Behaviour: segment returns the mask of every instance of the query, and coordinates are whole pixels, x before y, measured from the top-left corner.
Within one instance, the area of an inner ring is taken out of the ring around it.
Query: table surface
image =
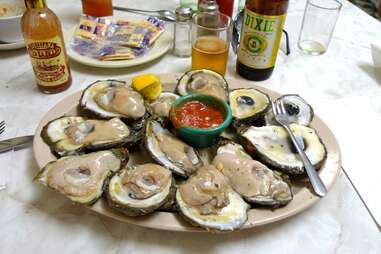
[[[151,250],[157,253],[291,253],[381,253],[380,233],[345,176],[341,174],[336,184],[326,197],[305,212],[283,221],[249,230],[220,235],[193,233],[178,233],[147,229],[108,219],[80,206],[74,205],[64,197],[32,182],[32,178],[38,170],[30,148],[0,155],[0,182],[7,182],[8,187],[0,192],[0,253],[50,253],[57,250],[61,253],[144,253]],[[295,0],[290,3],[286,24],[291,40],[291,54],[287,57],[280,51],[274,73],[270,79],[256,84],[281,93],[298,93],[312,105],[316,112],[332,129],[341,145],[344,167],[354,177],[353,181],[369,185],[368,192],[372,194],[372,186],[381,185],[376,144],[381,140],[379,132],[381,125],[381,70],[375,68],[372,61],[370,43],[381,43],[381,24],[345,0],[332,41],[326,54],[319,56],[307,56],[298,50],[296,44],[306,0]],[[170,54],[148,64],[132,68],[115,70],[99,69],[84,66],[71,61],[73,83],[69,90],[56,95],[45,95],[37,91],[31,66],[25,49],[0,52],[0,119],[6,119],[7,128],[2,138],[33,133],[43,115],[61,99],[83,88],[95,80],[109,78],[120,78],[145,72],[160,73],[184,72],[190,68],[190,58],[178,58]],[[76,22],[81,12],[80,0],[51,0],[47,3],[58,15],[65,29],[71,28]],[[170,0],[149,2],[141,0],[114,0],[115,4],[143,8],[174,9],[179,1]],[[241,79],[235,72],[235,57],[231,52],[226,76]]]

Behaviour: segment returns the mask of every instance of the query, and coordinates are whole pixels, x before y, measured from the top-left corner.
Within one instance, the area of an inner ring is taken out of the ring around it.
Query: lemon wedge
[[[152,101],[156,99],[160,94],[162,90],[160,79],[157,75],[151,74],[143,74],[138,76],[137,76],[132,79],[132,87],[137,91],[145,98]]]

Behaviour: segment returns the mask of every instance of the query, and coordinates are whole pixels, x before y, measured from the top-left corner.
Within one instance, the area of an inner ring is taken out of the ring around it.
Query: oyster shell
[[[242,146],[231,141],[229,142],[224,142],[217,150],[217,154],[212,163],[224,175],[228,178],[230,186],[248,202],[257,204],[275,206],[279,206],[284,205],[291,201],[293,197],[289,184],[283,180],[281,176],[276,172],[271,170],[265,165],[252,159],[244,150]]]
[[[49,145],[52,151],[60,156],[79,154],[89,150],[96,150],[125,145],[132,146],[136,144],[140,139],[142,135],[130,128],[118,118],[114,118],[109,120],[100,120],[88,119],[76,116],[65,116],[60,118],[53,120],[46,125],[41,132],[41,136],[45,142]]]
[[[186,177],[194,173],[203,163],[198,153],[195,149],[176,137],[166,129],[161,126],[157,121],[149,120],[146,127],[145,146],[155,161],[174,172],[174,173],[183,177]]]
[[[138,165],[124,169],[115,174],[109,181],[107,192],[107,199],[110,206],[115,209],[129,216],[141,216],[152,212],[168,202],[174,195],[175,190],[174,186],[174,182],[171,171],[157,164],[148,163],[146,164]]]
[[[146,115],[147,111],[144,99],[141,94],[135,91],[123,81],[113,80],[99,80],[88,86],[83,92],[79,105],[82,110],[89,112],[99,117],[107,119],[117,117],[130,120],[137,120],[142,118]]]
[[[255,127],[251,126],[246,131],[242,132],[243,142],[245,148],[251,155],[256,156],[268,166],[278,169],[290,174],[296,175],[305,173],[303,164],[298,154],[295,150],[286,131],[283,127],[277,126],[271,126]],[[291,124],[290,127],[296,137],[301,141],[303,141],[304,151],[311,162],[318,169],[326,157],[326,150],[324,145],[314,129],[298,124]]]
[[[200,70],[193,70],[186,73],[179,79],[177,86],[177,92],[182,96],[193,93],[197,93],[209,95],[214,96],[223,100],[227,101],[228,95],[228,85],[226,81],[223,76],[216,72],[210,70],[202,69]]]
[[[288,114],[290,117],[290,122],[297,123],[302,125],[309,126],[313,119],[314,113],[312,108],[303,98],[296,94],[287,94],[280,97],[275,101],[282,101]],[[280,125],[275,119],[272,110],[268,110],[265,116],[265,121],[266,125]]]
[[[180,214],[188,221],[195,225],[203,227],[209,230],[224,231],[231,231],[239,228],[247,221],[247,212],[249,206],[229,185],[226,178],[212,165],[208,165],[201,168],[184,183],[179,186],[176,192],[176,200]]]
[[[270,106],[270,100],[268,95],[256,89],[252,88],[233,89],[229,94],[229,102],[232,110],[233,120],[233,124],[236,128],[243,125],[263,124],[264,120],[264,115],[268,110]]]
[[[119,170],[127,164],[128,158],[128,150],[123,148],[104,151],[100,151],[83,155],[62,157],[56,161],[50,162],[42,169],[40,171],[35,178],[35,180],[56,191],[66,196],[73,201],[82,204],[92,204],[102,195],[106,181],[111,174]]]
[[[168,119],[169,113],[172,105],[174,101],[180,97],[179,95],[169,92],[162,92],[158,98],[150,104],[150,105],[152,112],[154,118],[161,122],[166,122]]]

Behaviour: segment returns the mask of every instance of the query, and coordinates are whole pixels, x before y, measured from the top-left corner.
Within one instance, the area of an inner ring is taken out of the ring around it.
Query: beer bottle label
[[[63,44],[61,37],[57,36],[47,40],[40,40],[26,39],[26,46],[29,53],[32,65],[35,75],[38,84],[42,86],[55,86],[60,85],[68,81],[69,77],[69,71],[67,66],[66,61]]]
[[[283,25],[284,25],[286,15],[272,16],[258,14],[245,8],[240,41],[237,55],[240,62],[249,67],[260,69],[266,69],[274,66],[276,59],[281,37]]]

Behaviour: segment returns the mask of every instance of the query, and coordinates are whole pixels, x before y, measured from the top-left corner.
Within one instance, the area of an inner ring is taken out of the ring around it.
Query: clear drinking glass
[[[301,29],[298,42],[298,47],[304,52],[308,54],[315,55],[319,55],[325,53],[327,49],[330,42],[339,13],[342,7],[342,4],[336,0],[307,0]]]
[[[193,17],[192,32],[192,70],[201,69],[208,69],[220,73],[221,75],[225,75],[227,63],[230,42],[231,40],[231,18],[228,16],[220,13],[216,14],[200,13]]]

